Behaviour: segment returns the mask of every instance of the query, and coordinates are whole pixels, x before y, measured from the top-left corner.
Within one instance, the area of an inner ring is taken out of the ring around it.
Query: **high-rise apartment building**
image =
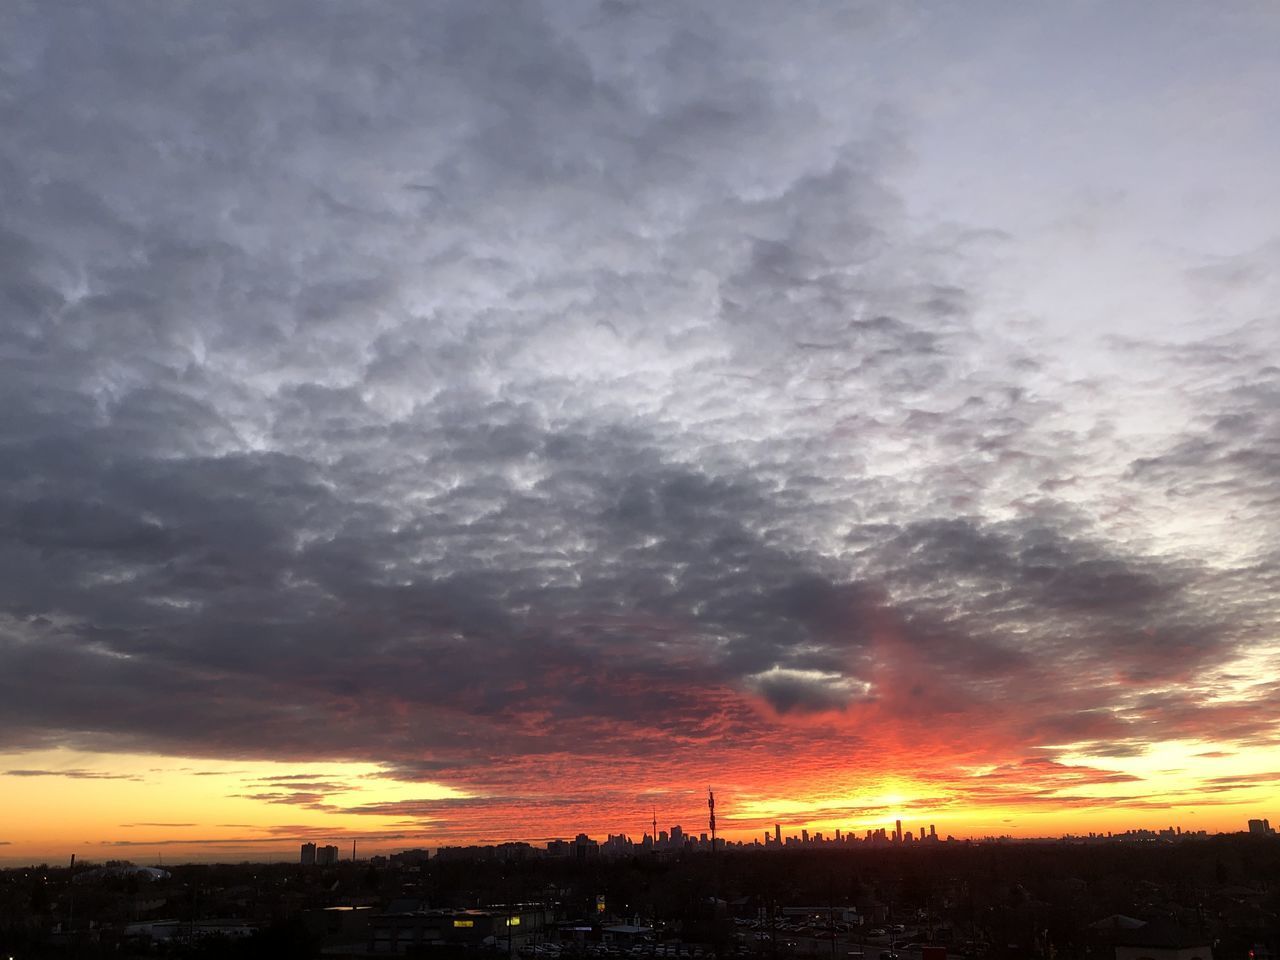
[[[332,865],[338,863],[339,849],[336,845],[327,845],[316,849],[315,862],[318,865]]]

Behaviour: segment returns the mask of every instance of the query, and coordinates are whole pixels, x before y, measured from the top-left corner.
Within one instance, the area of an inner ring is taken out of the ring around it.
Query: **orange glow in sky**
[[[701,834],[711,786],[722,837],[934,826],[943,837],[1032,836],[1164,828],[1235,832],[1256,816],[1280,823],[1280,242],[1273,198],[1280,195],[1280,4],[1054,3],[697,2],[143,3],[31,0],[0,7],[0,862],[288,858],[308,839],[361,851],[624,833],[638,841],[652,821]]]
[[[435,784],[396,779],[376,764],[225,761],[57,750],[0,755],[7,830],[0,858],[8,863],[59,862],[73,852],[83,859],[131,859],[147,863],[189,860],[292,860],[302,840],[357,844],[363,856],[409,848],[522,839],[536,843],[577,834],[625,833],[639,841],[656,806],[661,830],[678,823],[695,835],[705,829],[705,792],[662,776],[643,780],[643,762],[623,765],[635,785],[629,789],[610,777],[608,763],[555,758],[547,769],[580,771],[572,792],[562,795],[530,765],[526,784],[507,781],[507,796],[488,796]],[[1248,817],[1265,815],[1275,799],[1275,778],[1257,777],[1257,771],[1280,769],[1280,749],[1217,751],[1210,744],[1170,742],[1125,759],[1078,756],[953,768],[944,775],[939,752],[832,764],[825,755],[792,755],[774,778],[723,780],[716,784],[719,835],[750,842],[779,823],[784,833],[889,830],[899,818],[911,832],[934,824],[940,837],[1049,836],[1172,826],[1212,832],[1240,830]],[[694,761],[673,767],[706,778],[718,772]],[[759,774],[761,767],[745,757],[740,771]]]

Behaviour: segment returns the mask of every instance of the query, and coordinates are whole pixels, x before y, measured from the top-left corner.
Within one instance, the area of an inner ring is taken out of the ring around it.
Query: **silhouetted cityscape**
[[[674,826],[633,843],[618,834],[600,843],[582,833],[572,840],[406,850],[360,860],[339,857],[339,844],[302,843],[299,863],[141,866],[123,860],[67,867],[34,866],[0,871],[0,956],[30,958],[363,958],[373,956],[531,960],[821,960],[1029,960],[1269,960],[1280,933],[1280,839],[1261,818],[1237,833],[1208,835],[1175,827],[1043,840],[934,840],[899,823],[857,837],[784,834],[780,824],[765,838],[717,846]]]
[[[949,844],[1040,844],[1048,842],[1083,844],[1197,841],[1211,836],[1206,830],[1184,830],[1180,825],[1154,829],[1136,828],[1124,831],[1091,832],[1083,835],[1066,834],[1056,838],[997,835],[959,840],[951,836],[939,837],[933,824],[919,827],[917,834],[898,820],[892,828],[867,829],[859,833],[835,829],[830,835],[802,828],[798,833],[784,835],[781,824],[750,841],[717,840],[715,850],[734,852],[904,848]],[[536,859],[592,860],[597,858],[614,859],[650,854],[666,855],[707,852],[713,848],[708,833],[689,834],[678,824],[656,834],[643,833],[639,842],[624,834],[608,834],[602,842],[581,832],[571,840],[553,839],[540,846],[522,840],[480,845],[438,846],[433,854],[427,849],[418,848],[370,858],[372,864],[423,862],[430,858],[455,861],[482,860],[514,861]],[[314,842],[301,843],[300,858],[301,865],[324,865],[338,862],[338,846],[317,847]],[[1268,820],[1250,819],[1246,831],[1254,836],[1275,836]]]

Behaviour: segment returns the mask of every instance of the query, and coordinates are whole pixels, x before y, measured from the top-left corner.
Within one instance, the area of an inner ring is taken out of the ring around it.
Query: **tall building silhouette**
[[[327,845],[319,848],[315,852],[315,861],[317,865],[333,865],[337,863],[339,858],[339,848],[335,845]]]
[[[711,849],[714,854],[715,848],[716,831],[715,802],[714,795],[709,785],[708,790],[709,826],[711,837]]]

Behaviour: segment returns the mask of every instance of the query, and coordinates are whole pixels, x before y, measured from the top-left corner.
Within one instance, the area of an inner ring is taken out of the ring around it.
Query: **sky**
[[[939,834],[1029,836],[1146,827],[1239,830],[1250,816],[1280,817],[1280,177],[1280,10],[1271,2],[880,3],[622,0],[219,3],[13,0],[0,10],[0,861],[293,858],[303,838],[365,850],[644,831],[652,818],[699,832],[712,785],[722,834],[936,824]]]

